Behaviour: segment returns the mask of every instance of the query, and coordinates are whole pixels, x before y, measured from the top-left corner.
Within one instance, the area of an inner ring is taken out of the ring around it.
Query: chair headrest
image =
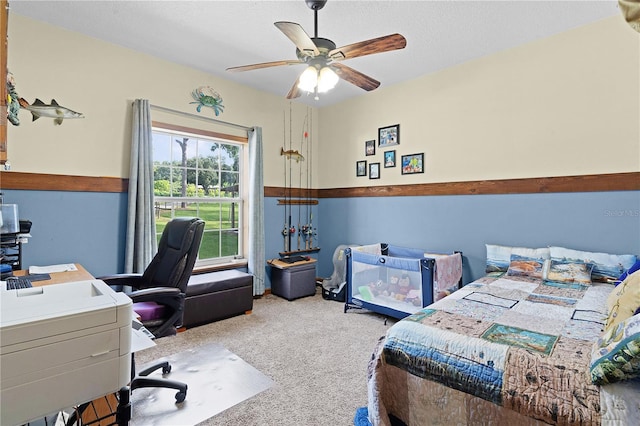
[[[183,218],[179,217],[173,219],[166,225],[167,239],[167,243],[168,247],[179,250],[184,246],[184,239],[189,237],[187,230],[196,222],[200,220],[197,218]]]

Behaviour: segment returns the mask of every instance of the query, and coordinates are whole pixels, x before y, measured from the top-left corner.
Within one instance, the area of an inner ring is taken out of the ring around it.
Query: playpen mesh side
[[[423,306],[424,299],[421,259],[395,258],[352,251],[352,263],[350,291],[351,298],[409,313],[415,312]]]
[[[339,288],[343,283],[346,283],[346,259],[345,250],[351,246],[349,245],[338,245],[334,252],[332,260],[333,261],[334,269],[332,275],[328,279],[324,279],[321,286],[325,289],[330,290]]]

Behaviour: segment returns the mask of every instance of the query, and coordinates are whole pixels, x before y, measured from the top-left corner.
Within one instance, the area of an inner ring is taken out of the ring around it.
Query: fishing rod
[[[287,156],[283,156],[284,185],[285,189],[284,194],[285,198],[284,213],[284,219],[283,217],[284,226],[281,232],[284,238],[284,247],[283,251],[286,252],[290,250],[288,250],[287,239],[288,234],[287,217],[286,190],[287,182],[286,157]],[[287,112],[283,111],[283,144],[286,148],[286,113]]]
[[[310,134],[308,142],[308,152],[309,160],[307,168],[308,180],[310,182],[312,182],[312,158],[311,158],[313,151],[312,147],[313,139],[313,124],[312,119],[314,115],[310,114],[309,121],[309,132]],[[308,249],[313,249],[313,209],[310,203],[309,205],[309,221],[307,233],[308,235]]]
[[[292,212],[291,199],[292,201],[292,166],[291,161],[292,159],[290,155],[289,160],[289,211],[288,220],[289,229],[288,236],[288,243],[289,251],[291,251],[291,237],[296,231],[292,224],[291,218]],[[293,103],[289,102],[289,151],[292,152],[292,104]]]
[[[312,160],[310,152],[310,143],[311,127],[310,123],[312,111],[310,107],[307,107],[307,114],[309,118],[308,128],[307,135],[307,157],[309,158],[309,162],[307,166],[307,180],[306,184],[307,188],[307,199],[310,201],[311,196],[309,191],[310,189],[310,178],[309,174],[311,166],[311,162]],[[309,216],[309,212],[311,204],[309,202],[307,205],[307,217]]]
[[[301,239],[305,231],[306,226],[301,224],[301,218],[302,204],[298,203],[298,231],[297,248],[299,252],[301,249]],[[304,152],[303,147],[304,141],[308,134],[306,130],[308,115],[305,115],[302,127],[300,142],[300,153]],[[299,162],[299,186],[298,197],[302,192],[302,164],[303,163]]]

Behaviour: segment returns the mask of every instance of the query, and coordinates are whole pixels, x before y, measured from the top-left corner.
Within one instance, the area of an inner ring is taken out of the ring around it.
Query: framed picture
[[[370,140],[365,142],[365,155],[368,156],[375,155],[375,140]]]
[[[404,174],[424,173],[424,153],[419,154],[403,155],[401,158],[401,173]]]
[[[392,167],[396,167],[396,153],[395,149],[390,151],[385,151],[384,154],[384,167],[387,168]]]
[[[369,178],[372,179],[379,179],[380,177],[380,163],[370,163],[369,166]]]
[[[361,161],[357,161],[356,164],[356,176],[366,176],[367,170],[367,162],[368,161],[365,160]]]
[[[399,124],[390,126],[384,127],[378,129],[378,146],[381,147],[392,146],[400,144],[399,133]]]

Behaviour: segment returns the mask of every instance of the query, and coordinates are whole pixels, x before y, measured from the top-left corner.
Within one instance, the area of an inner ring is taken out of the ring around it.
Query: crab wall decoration
[[[222,99],[219,93],[212,88],[208,86],[202,86],[193,90],[192,95],[193,99],[197,102],[189,102],[192,104],[199,104],[196,108],[197,112],[201,112],[203,106],[209,107],[213,109],[216,116],[218,116],[224,110],[224,106],[222,104]]]

